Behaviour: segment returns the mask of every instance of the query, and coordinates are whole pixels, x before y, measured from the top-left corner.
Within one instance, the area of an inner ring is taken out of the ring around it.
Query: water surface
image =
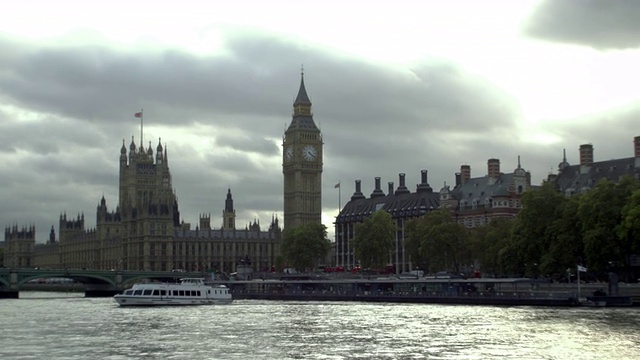
[[[5,359],[374,359],[592,359],[638,359],[640,352],[640,308],[571,308],[464,306],[458,305],[291,302],[239,300],[230,305],[189,307],[121,308],[110,298],[83,299],[82,294],[64,293],[23,292],[20,299],[0,299],[1,338],[0,358]]]

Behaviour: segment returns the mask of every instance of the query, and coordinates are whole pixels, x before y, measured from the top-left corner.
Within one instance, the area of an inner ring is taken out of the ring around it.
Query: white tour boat
[[[118,294],[114,296],[115,301],[121,306],[142,306],[187,305],[200,305],[223,304],[231,303],[233,299],[229,289],[223,285],[212,286],[204,284],[204,279],[200,278],[183,278],[179,284],[163,283],[151,283],[135,284],[132,288],[125,290],[122,294]]]

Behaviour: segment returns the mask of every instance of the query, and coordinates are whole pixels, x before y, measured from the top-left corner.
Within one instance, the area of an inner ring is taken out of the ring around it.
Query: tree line
[[[551,182],[524,192],[520,200],[522,209],[514,219],[494,219],[487,225],[469,229],[453,220],[451,211],[447,209],[434,210],[421,217],[407,221],[404,230],[405,252],[410,258],[413,266],[431,273],[445,271],[457,273],[478,270],[486,275],[501,276],[552,277],[557,279],[566,276],[568,268],[575,271],[576,265],[586,266],[591,273],[603,277],[610,271],[619,272],[627,282],[637,278],[631,267],[631,254],[640,254],[640,180],[630,176],[623,178],[617,183],[604,179],[587,192],[568,197],[557,191]],[[382,270],[389,262],[393,262],[392,254],[395,248],[397,224],[388,212],[379,210],[357,225],[352,243],[356,258],[363,268]],[[299,270],[310,270],[325,258],[332,245],[326,237],[326,228],[320,224],[308,224],[302,227],[285,232],[282,245],[282,259]]]
[[[423,217],[409,221],[406,227],[406,249],[415,265],[431,271],[445,269],[458,272],[476,263],[483,272],[498,276],[565,277],[568,269],[575,271],[576,265],[585,266],[594,274],[604,278],[609,271],[620,272],[628,281],[632,279],[631,254],[640,254],[640,181],[633,177],[625,177],[618,183],[604,179],[588,192],[568,197],[557,191],[552,183],[545,182],[542,186],[528,190],[521,197],[522,209],[514,219],[495,219],[487,225],[468,230],[451,220],[451,213],[443,209],[432,212]]]

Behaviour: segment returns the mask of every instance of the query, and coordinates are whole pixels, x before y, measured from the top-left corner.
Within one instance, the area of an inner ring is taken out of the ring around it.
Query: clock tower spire
[[[321,179],[323,163],[323,145],[321,132],[314,122],[311,108],[312,104],[307,94],[304,81],[304,73],[302,70],[299,90],[293,105],[293,113],[292,120],[284,135],[283,144],[284,205],[284,225],[285,229],[298,227],[310,222],[321,223],[321,214],[322,210],[321,201]]]

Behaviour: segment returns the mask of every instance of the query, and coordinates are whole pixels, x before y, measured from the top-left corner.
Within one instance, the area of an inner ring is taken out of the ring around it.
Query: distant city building
[[[9,268],[22,267],[31,267],[33,262],[32,254],[35,241],[35,226],[24,227],[20,228],[16,225],[5,229],[4,254],[4,266]]]
[[[323,142],[321,132],[313,121],[312,104],[307,94],[304,83],[304,76],[302,73],[299,91],[293,105],[293,113],[292,120],[284,135],[283,144],[284,205],[284,227],[288,229],[298,227],[310,222],[321,223],[322,203]]]
[[[79,268],[165,271],[176,269],[195,271],[209,269],[234,272],[239,263],[245,265],[249,262],[255,271],[268,270],[274,263],[279,250],[281,231],[276,217],[272,218],[267,230],[262,231],[256,219],[244,229],[236,229],[235,224],[235,212],[230,188],[228,191],[220,229],[213,229],[210,224],[210,215],[200,214],[199,225],[192,231],[190,224],[181,222],[177,199],[172,187],[167,152],[159,142],[156,149],[155,162],[152,147],[138,149],[132,138],[128,154],[124,142],[120,153],[119,202],[115,211],[109,211],[104,196],[96,210],[96,229],[85,229],[84,213],[72,219],[61,213],[59,221],[59,238],[57,240],[53,226],[46,244],[35,244],[35,226],[19,229],[15,226],[5,229],[5,267]]]
[[[271,269],[278,255],[282,232],[278,218],[274,216],[266,229],[262,230],[259,222],[255,220],[243,229],[237,229],[231,189],[228,190],[222,215],[222,226],[218,229],[212,229],[210,215],[201,214],[198,226],[192,231],[190,224],[181,221],[177,198],[172,187],[166,146],[158,142],[155,155],[149,142],[149,149],[138,148],[132,138],[128,152],[124,140],[120,151],[119,200],[115,210],[110,211],[103,196],[96,210],[96,229],[85,229],[84,213],[74,218],[60,213],[58,240],[53,225],[47,244],[35,244],[35,226],[19,229],[17,225],[5,228],[5,267],[39,267],[148,270],[163,271],[175,269],[193,270],[216,269],[233,273],[240,264],[246,272],[248,265],[255,271]],[[302,74],[299,91],[293,105],[292,121],[283,138],[284,211],[285,225],[292,228],[311,222],[321,223],[322,206],[321,201],[323,148],[322,135],[313,120],[310,101],[306,91]]]
[[[481,177],[471,178],[471,169],[469,165],[461,165],[459,173],[455,173],[456,179],[455,186],[452,190],[447,184],[440,190],[440,206],[450,210],[454,220],[468,228],[472,228],[488,224],[491,220],[501,218],[514,218],[522,208],[520,200],[523,193],[531,187],[531,174],[522,168],[519,155],[517,167],[512,173],[502,173],[500,169],[500,160],[493,158],[487,161],[487,174]]]
[[[393,182],[389,182],[387,195],[381,190],[379,177],[375,177],[375,188],[368,199],[361,191],[361,181],[356,179],[355,186],[356,190],[350,200],[341,210],[335,221],[336,242],[335,246],[336,266],[350,268],[357,266],[358,260],[354,255],[352,241],[355,237],[355,226],[377,210],[384,210],[390,213],[398,226],[395,240],[395,249],[389,261],[390,267],[398,273],[412,270],[412,264],[404,249],[405,225],[407,221],[422,216],[435,209],[444,208],[450,210],[454,220],[468,228],[472,228],[487,224],[495,218],[514,218],[521,208],[520,199],[523,193],[531,187],[531,174],[522,168],[519,157],[517,168],[511,173],[501,173],[499,159],[489,159],[487,176],[472,178],[470,165],[461,165],[461,172],[456,174],[456,182],[453,190],[447,184],[436,194],[427,182],[427,170],[422,170],[421,182],[416,186],[416,190],[413,194],[405,185],[405,174],[399,174],[399,187],[393,190]]]
[[[336,266],[348,269],[358,265],[358,260],[355,256],[352,241],[356,235],[355,230],[356,224],[363,222],[365,218],[370,217],[376,210],[384,210],[390,213],[399,228],[394,239],[395,247],[389,262],[390,265],[395,265],[395,271],[399,273],[412,270],[410,260],[404,249],[404,226],[408,220],[422,216],[428,212],[439,207],[439,194],[433,192],[427,181],[427,170],[422,170],[421,182],[417,184],[416,191],[412,193],[405,185],[405,174],[399,174],[399,186],[395,190],[393,182],[388,182],[388,191],[386,195],[381,188],[381,177],[375,177],[375,188],[368,198],[361,192],[361,180],[355,180],[355,192],[336,218],[335,227],[336,241],[335,246]]]
[[[594,162],[594,149],[592,144],[583,144],[579,146],[579,153],[580,163],[575,165],[571,165],[567,162],[566,151],[563,151],[563,159],[558,166],[558,174],[549,174],[547,181],[554,183],[557,189],[566,196],[570,197],[576,194],[581,194],[586,192],[593,188],[600,180],[605,179],[617,183],[625,176],[632,176],[636,178],[640,178],[640,136],[636,136],[633,141],[633,157],[614,159]]]

